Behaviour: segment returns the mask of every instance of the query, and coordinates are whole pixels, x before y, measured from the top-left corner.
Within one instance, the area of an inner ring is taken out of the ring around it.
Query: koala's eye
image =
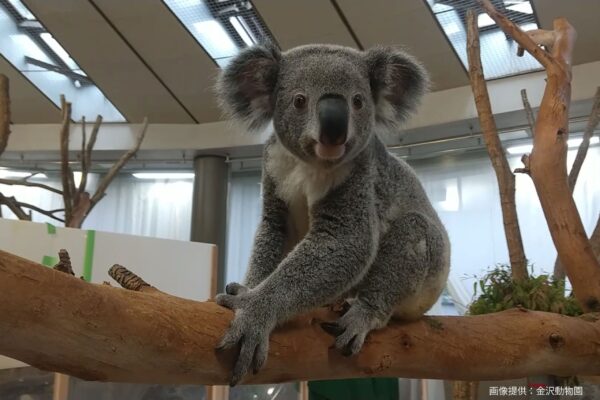
[[[357,94],[353,96],[352,101],[353,107],[358,110],[359,108],[360,110],[363,106],[363,100],[364,102],[362,95],[358,94]]]
[[[293,103],[295,108],[300,109],[304,108],[306,105],[306,98],[304,95],[300,94],[296,94],[294,97]]]

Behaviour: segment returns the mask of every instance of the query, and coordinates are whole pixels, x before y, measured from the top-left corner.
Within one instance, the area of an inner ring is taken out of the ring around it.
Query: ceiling
[[[218,67],[161,0],[147,0],[140,2],[117,0],[22,0],[45,27],[63,46],[129,122],[140,122],[146,115],[152,123],[206,123],[221,119],[212,90]],[[423,0],[373,0],[369,1],[343,0],[253,0],[255,7],[283,50],[305,43],[333,43],[362,48],[379,44],[402,45],[423,62],[432,75],[434,91],[468,85],[468,79],[465,70]],[[542,28],[550,28],[554,17],[565,16],[578,31],[575,64],[600,60],[600,29],[596,20],[600,12],[600,2],[587,0],[532,0]],[[0,57],[0,72],[8,75],[11,81],[12,118],[14,123],[34,123],[59,122],[59,113],[55,105],[5,60]]]

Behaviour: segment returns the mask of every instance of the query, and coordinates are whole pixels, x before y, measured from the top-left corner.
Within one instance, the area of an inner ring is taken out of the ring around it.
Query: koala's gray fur
[[[274,133],[265,145],[263,176],[263,212],[244,285],[231,283],[217,299],[217,303],[235,310],[235,317],[219,347],[226,348],[241,344],[231,383],[236,385],[251,367],[256,373],[266,361],[270,333],[276,325],[299,313],[346,296],[350,299],[350,309],[337,321],[323,326],[336,335],[336,346],[349,356],[360,351],[368,331],[384,327],[393,314],[406,319],[418,318],[434,304],[444,287],[449,270],[450,248],[446,232],[413,171],[406,163],[390,155],[377,135],[396,130],[418,103],[427,86],[427,74],[411,56],[392,48],[376,48],[363,52],[344,47],[325,45],[304,46],[281,53],[271,45],[250,48],[240,53],[221,74],[217,87],[222,106],[233,118],[244,122],[251,128],[258,128],[273,120]],[[344,147],[320,145],[324,120],[317,112],[317,101],[334,95],[341,112],[349,109]],[[333,159],[319,155],[317,149],[344,151],[342,156]]]

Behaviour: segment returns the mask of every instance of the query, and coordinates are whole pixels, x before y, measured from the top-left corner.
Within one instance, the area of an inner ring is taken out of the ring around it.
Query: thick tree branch
[[[0,251],[0,292],[5,300],[0,303],[0,354],[15,358],[42,369],[56,371],[89,380],[132,382],[222,384],[227,382],[235,352],[216,353],[215,347],[232,318],[232,312],[211,302],[195,302],[157,292],[140,292],[87,283],[74,277]],[[331,312],[321,309],[295,319],[275,331],[271,338],[269,360],[260,374],[249,377],[245,383],[255,383],[376,376],[396,376],[418,378],[477,380],[516,378],[540,374],[571,375],[600,375],[598,348],[600,341],[600,321],[596,315],[578,319],[549,313],[514,310],[481,316],[459,317],[426,317],[419,321],[408,323],[392,322],[388,328],[372,333],[359,356],[347,358],[332,348],[333,339],[321,329],[319,322],[336,318]],[[64,293],[69,293],[69,300],[65,301]]]
[[[526,259],[519,226],[515,200],[515,179],[507,160],[497,130],[492,111],[480,57],[479,35],[476,16],[472,9],[467,12],[467,50],[469,62],[469,76],[485,144],[496,175],[499,187],[504,228],[508,249],[513,279],[522,280],[528,276]]]
[[[477,0],[503,31],[534,56],[546,68],[547,82],[535,125],[534,146],[528,161],[530,174],[537,191],[552,238],[560,259],[572,284],[575,294],[585,311],[600,311],[600,263],[594,255],[569,188],[566,164],[568,129],[568,114],[571,96],[571,59],[577,33],[565,18],[554,19],[553,28],[554,41],[551,53],[540,48],[536,42],[516,25],[496,11],[489,0]]]
[[[594,230],[591,236],[590,237],[590,243],[592,247],[592,249],[596,257],[596,258],[600,260],[600,214]]]
[[[570,172],[568,178],[569,187],[572,193],[573,193],[578,177],[589,148],[590,141],[598,124],[600,121],[600,87],[598,87],[595,94],[592,108],[583,136]],[[560,279],[564,279],[565,275],[564,269],[558,257],[557,258],[554,267],[554,277]],[[595,247],[591,237],[592,247]],[[597,259],[599,254],[595,252]]]
[[[10,110],[9,83],[8,78],[4,75],[0,73],[0,155],[3,153],[7,146],[10,133],[10,121],[11,117]]]

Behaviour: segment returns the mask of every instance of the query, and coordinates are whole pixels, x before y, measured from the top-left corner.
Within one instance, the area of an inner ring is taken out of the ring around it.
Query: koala
[[[231,283],[216,298],[217,303],[234,311],[234,317],[217,350],[240,346],[230,383],[236,385],[251,368],[256,373],[267,360],[270,333],[277,325],[302,312],[346,298],[348,309],[337,321],[322,324],[323,328],[335,336],[335,346],[346,355],[358,354],[369,331],[385,327],[392,315],[407,320],[419,318],[436,302],[445,285],[449,271],[450,249],[447,233],[414,172],[407,164],[389,153],[380,136],[398,130],[419,102],[428,85],[427,74],[421,65],[408,54],[390,47],[379,47],[364,51],[333,45],[305,45],[282,53],[271,44],[246,49],[236,56],[221,73],[216,86],[221,106],[228,115],[254,131],[272,122],[273,132],[265,145],[262,182],[263,210],[244,284]]]

